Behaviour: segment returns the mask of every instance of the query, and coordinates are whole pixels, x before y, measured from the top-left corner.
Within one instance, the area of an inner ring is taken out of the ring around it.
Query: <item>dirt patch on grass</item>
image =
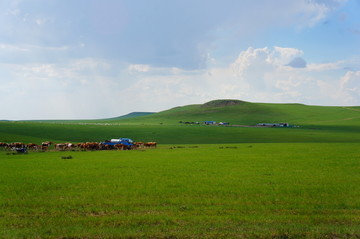
[[[206,103],[200,106],[204,108],[213,107],[223,107],[237,105],[241,104],[246,103],[245,101],[237,100],[225,99],[227,100],[214,100]]]

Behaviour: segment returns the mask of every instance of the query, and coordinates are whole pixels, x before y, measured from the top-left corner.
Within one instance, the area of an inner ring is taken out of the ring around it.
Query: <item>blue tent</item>
[[[104,142],[102,142],[102,144],[109,145],[124,144],[122,145],[132,146],[133,144],[133,140],[129,138],[118,138],[120,139],[115,139],[107,140]]]

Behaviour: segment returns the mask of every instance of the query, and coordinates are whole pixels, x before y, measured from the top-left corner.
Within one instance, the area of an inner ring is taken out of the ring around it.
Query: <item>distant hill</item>
[[[161,112],[144,115],[140,117],[133,115],[134,117],[121,117],[113,119],[123,122],[159,124],[160,123],[177,124],[181,121],[198,122],[208,121],[227,122],[231,124],[252,125],[259,123],[276,123],[285,122],[290,124],[303,125],[339,125],[360,126],[360,107],[321,106],[313,106],[301,104],[286,104],[264,103],[254,103],[230,99],[223,100],[215,100],[202,104],[189,105],[177,107],[167,110]]]
[[[109,120],[113,120],[126,119],[133,118],[137,117],[150,115],[156,113],[154,112],[133,112],[122,116],[111,118],[106,119]]]
[[[201,104],[181,106],[157,113],[141,112],[136,112],[110,119],[90,120],[40,121],[12,122],[0,122],[0,142],[33,142],[37,143],[47,140],[65,142],[96,142],[106,139],[122,137],[129,137],[136,140],[145,141],[154,141],[164,144],[174,144],[178,143],[191,144],[221,143],[260,142],[360,142],[360,107],[316,106],[297,104],[254,103],[237,100],[226,99],[228,100],[216,100]],[[300,126],[295,128],[268,128],[208,126],[179,123],[183,122],[202,122],[205,121],[228,122],[232,125],[248,126],[260,123],[287,123]]]
[[[259,123],[287,123],[294,125],[313,127],[330,127],[334,128],[341,127],[348,127],[350,131],[355,127],[360,129],[360,106],[345,107],[343,106],[315,106],[292,103],[255,103],[232,99],[219,99],[200,104],[180,106],[156,113],[152,112],[134,112],[118,117],[104,119],[86,120],[52,120],[36,121],[34,122],[60,123],[64,122],[69,123],[77,123],[81,122],[96,123],[102,122],[107,123],[136,124],[148,124],[157,125],[161,124],[174,125],[178,125],[182,122],[202,122],[206,121],[227,122],[233,125],[255,125]]]

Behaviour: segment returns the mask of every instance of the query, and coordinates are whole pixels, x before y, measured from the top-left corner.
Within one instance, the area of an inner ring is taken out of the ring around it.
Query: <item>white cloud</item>
[[[282,66],[287,64],[295,58],[303,55],[304,54],[303,51],[300,50],[295,48],[284,48],[275,46],[273,51],[269,54],[269,62],[275,65]]]
[[[149,65],[137,64],[131,64],[128,68],[130,72],[147,72],[151,70],[149,69],[151,69]]]
[[[48,51],[46,52],[65,51],[69,49],[69,47],[67,46],[60,46],[56,47],[46,46],[37,45],[17,44],[10,44],[0,43],[0,50],[6,51],[5,50],[9,51],[13,53],[20,52],[30,52],[34,53],[34,52],[38,53],[38,51],[44,51],[42,52]]]
[[[325,18],[329,12],[335,9],[344,4],[347,0],[301,0],[303,1],[298,1],[299,5],[297,10],[298,12],[299,22],[301,26],[305,27],[312,26],[316,24]],[[301,23],[301,19],[302,21],[303,19],[302,24]]]
[[[354,71],[349,71],[341,78],[340,85],[340,93],[342,96],[345,103],[353,105],[359,105],[360,99],[360,71],[352,72]]]
[[[321,63],[320,64],[318,63],[308,64],[307,67],[308,70],[311,71],[324,71],[335,70],[342,69],[344,66],[345,61],[337,61],[339,62]]]
[[[301,50],[293,48],[267,47],[263,48],[249,48],[240,53],[238,58],[230,65],[223,67],[214,67],[202,70],[186,70],[178,68],[153,67],[149,65],[119,64],[119,62],[89,58],[79,59],[65,63],[43,64],[0,64],[1,80],[0,97],[14,104],[4,106],[0,114],[0,119],[24,119],[24,112],[16,110],[24,103],[32,105],[31,109],[24,110],[32,119],[56,118],[96,118],[111,117],[128,113],[134,111],[159,111],[180,105],[199,103],[221,98],[231,98],[256,102],[284,102],[329,105],[339,105],[360,104],[360,71],[350,71],[343,75],[338,74],[342,64],[338,62],[330,63],[326,66],[319,64],[308,64],[307,68],[295,68],[286,66],[290,59],[304,55]],[[6,81],[7,77],[13,80]]]
[[[351,101],[349,99],[350,95],[352,104],[360,104],[360,98],[355,97],[359,92],[355,86],[360,85],[359,80],[355,80],[355,75],[349,73],[342,78],[342,85],[340,88],[340,82],[339,71],[343,69],[346,64],[346,60],[321,64],[309,64],[302,68],[298,68],[290,67],[284,63],[291,62],[291,59],[296,59],[304,54],[302,50],[291,48],[284,48],[278,47],[270,48],[266,47],[257,49],[249,48],[245,51],[241,52],[239,56],[231,66],[237,76],[238,82],[249,85],[249,99],[253,101],[276,102],[299,102],[309,104],[336,105],[341,105]],[[340,94],[339,88],[343,89]],[[352,87],[349,87],[351,81]]]
[[[118,60],[135,64],[135,70],[147,70],[138,66],[177,67],[185,69],[204,69],[209,63],[214,62],[214,57],[209,57],[209,52],[215,48],[226,49],[226,46],[220,46],[215,43],[224,38],[226,43],[240,42],[244,36],[263,37],[258,35],[269,29],[281,27],[292,28],[303,28],[315,25],[327,16],[330,12],[346,1],[324,0],[295,0],[291,1],[283,0],[272,1],[256,0],[230,0],[225,3],[214,1],[199,0],[195,2],[174,1],[162,3],[160,12],[157,5],[146,1],[140,4],[131,0],[117,1],[112,0],[107,4],[98,1],[90,0],[87,5],[77,1],[38,1],[31,3],[24,1],[15,1],[5,0],[0,3],[1,9],[6,9],[7,14],[0,14],[0,38],[5,39],[15,39],[19,43],[25,45],[47,45],[56,46],[63,42],[71,46],[82,44],[90,47],[92,51],[82,51],[82,57],[92,58],[102,56],[116,56]]]
[[[121,91],[123,84],[117,81],[116,77],[107,75],[111,64],[102,60],[88,59],[81,59],[60,64],[28,64],[24,65],[12,64],[0,64],[0,81],[2,86],[0,89],[0,98],[12,103],[7,104],[0,113],[0,119],[41,119],[56,118],[60,119],[79,118],[94,118],[109,117],[117,114],[113,111],[117,107],[121,110],[121,105],[114,105],[113,97],[117,97]],[[26,107],[20,111],[18,109],[25,105]]]
[[[1,44],[0,42],[0,52],[4,53],[5,51],[14,52],[19,52],[17,51],[24,52],[29,51],[29,49],[28,48],[16,45],[6,44]]]

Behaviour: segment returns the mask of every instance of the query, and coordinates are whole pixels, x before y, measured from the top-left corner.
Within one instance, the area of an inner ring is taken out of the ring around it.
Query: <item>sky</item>
[[[132,112],[157,112],[181,105],[200,104],[217,99],[235,99],[253,102],[278,103],[301,103],[311,105],[342,106],[360,106],[360,0],[221,0],[4,0],[0,0],[0,99],[1,105],[0,120],[71,119],[96,119],[120,116]]]

